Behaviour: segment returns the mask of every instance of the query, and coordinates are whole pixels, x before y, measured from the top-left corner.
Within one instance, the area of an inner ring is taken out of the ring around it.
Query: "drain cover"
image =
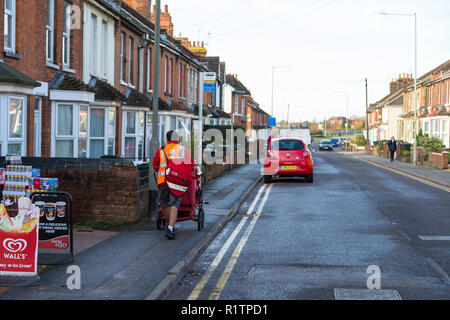
[[[358,289],[334,289],[334,292],[336,300],[403,300],[397,291],[398,290],[380,290]]]

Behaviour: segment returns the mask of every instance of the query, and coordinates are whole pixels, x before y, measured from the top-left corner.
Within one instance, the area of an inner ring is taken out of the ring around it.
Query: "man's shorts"
[[[183,196],[177,196],[173,195],[173,194],[165,184],[163,184],[158,186],[159,194],[159,201],[160,205],[162,208],[167,207],[175,207],[179,209],[182,197]]]

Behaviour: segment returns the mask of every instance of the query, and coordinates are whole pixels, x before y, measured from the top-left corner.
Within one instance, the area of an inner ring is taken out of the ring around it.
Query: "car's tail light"
[[[307,150],[305,150],[303,154],[303,157],[308,157],[310,154],[311,153]]]

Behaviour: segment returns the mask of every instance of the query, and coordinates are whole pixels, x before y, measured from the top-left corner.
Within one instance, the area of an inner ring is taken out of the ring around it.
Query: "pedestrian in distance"
[[[189,183],[192,181],[192,173],[195,167],[194,161],[190,153],[186,148],[179,144],[179,139],[177,131],[169,130],[166,135],[167,144],[157,150],[152,164],[155,173],[157,173],[157,183],[158,187],[159,201],[167,226],[165,230],[165,236],[169,239],[175,239],[175,224],[178,218],[178,212],[183,194],[187,191]]]
[[[390,156],[390,160],[391,162],[394,161],[395,154],[397,150],[397,143],[393,135],[390,141],[389,139],[388,145]]]

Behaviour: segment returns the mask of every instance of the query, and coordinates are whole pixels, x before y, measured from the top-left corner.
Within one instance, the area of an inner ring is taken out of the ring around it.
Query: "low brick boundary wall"
[[[148,184],[148,164],[135,166],[132,161],[123,159],[84,159],[62,158],[37,158],[25,157],[21,159],[25,165],[30,165],[34,168],[41,169],[41,176],[59,178],[59,191],[64,191],[70,193],[73,199],[73,222],[88,221],[105,221],[127,223],[135,222],[149,215],[149,198],[150,192]],[[3,159],[0,159],[0,165],[3,165]]]

